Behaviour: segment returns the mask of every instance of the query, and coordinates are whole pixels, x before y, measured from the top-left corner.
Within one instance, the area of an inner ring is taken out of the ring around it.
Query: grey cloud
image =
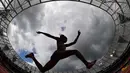
[[[75,66],[71,64],[72,60],[64,60],[66,59],[59,61],[55,67],[54,70],[60,72],[67,71],[71,71],[75,69]]]
[[[110,44],[113,37],[113,34],[114,28],[111,26],[115,25],[111,22],[105,22],[105,19],[102,17],[98,17],[94,15],[92,16],[96,18],[93,18],[93,22],[91,24],[93,25],[91,29],[90,30],[91,32],[87,34],[86,32],[86,35],[90,35],[88,37],[84,36],[82,36],[81,40],[83,40],[78,42],[80,43],[76,45],[77,49],[83,53],[83,54],[86,58],[87,59],[91,58],[92,59],[96,59],[101,57],[104,53],[105,52],[107,52],[107,49]],[[94,48],[97,48],[95,47],[92,47],[92,45],[98,45],[100,48],[97,47],[98,49],[99,51],[98,52],[94,51]],[[111,20],[109,16],[109,21]],[[85,34],[84,32],[83,34]],[[105,51],[102,51],[103,50]]]
[[[17,24],[15,25],[18,25],[18,27],[25,31],[30,32],[32,32],[38,30],[38,28],[40,28],[42,24],[41,21],[43,21],[44,16],[44,12],[43,14],[42,10],[44,7],[44,6],[43,4],[40,8],[40,6],[36,6],[32,7],[27,10],[26,10],[21,13],[15,18],[13,22]]]

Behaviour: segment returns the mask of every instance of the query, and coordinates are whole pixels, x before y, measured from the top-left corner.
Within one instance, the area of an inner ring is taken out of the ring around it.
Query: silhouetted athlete
[[[58,62],[60,60],[68,57],[72,55],[76,55],[76,57],[77,57],[85,64],[88,69],[89,69],[95,64],[96,60],[90,63],[86,61],[84,57],[82,55],[78,50],[66,50],[66,46],[67,47],[74,45],[77,41],[79,37],[81,32],[79,31],[78,30],[78,34],[75,40],[72,42],[68,44],[64,44],[67,42],[67,37],[62,34],[62,35],[59,36],[61,37],[57,37],[50,35],[50,34],[38,31],[37,34],[43,34],[47,36],[56,40],[57,42],[57,49],[52,55],[49,62],[45,64],[44,68],[39,62],[38,62],[36,58],[35,58],[33,53],[31,53],[25,56],[27,58],[31,58],[35,63],[39,70],[43,73],[49,70],[55,66]]]

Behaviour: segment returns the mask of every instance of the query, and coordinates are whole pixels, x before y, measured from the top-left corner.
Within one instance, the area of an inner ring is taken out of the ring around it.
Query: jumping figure
[[[43,34],[47,36],[48,37],[55,39],[57,42],[57,49],[52,55],[50,59],[51,60],[47,62],[44,67],[38,62],[36,58],[35,58],[33,53],[28,54],[24,57],[29,58],[31,58],[35,63],[39,70],[43,73],[44,73],[52,68],[57,64],[59,60],[66,58],[72,55],[74,55],[80,59],[85,65],[89,70],[94,64],[95,64],[96,60],[92,62],[87,62],[81,53],[77,50],[66,50],[66,46],[67,47],[74,45],[77,41],[81,33],[82,32],[78,31],[78,34],[75,40],[72,42],[68,44],[64,44],[67,42],[67,37],[66,36],[62,34],[62,35],[59,36],[61,37],[57,37],[50,35],[50,34],[39,31],[37,31],[37,34]]]

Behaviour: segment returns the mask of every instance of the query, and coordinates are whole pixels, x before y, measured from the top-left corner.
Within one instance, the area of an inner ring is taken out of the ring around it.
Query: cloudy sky
[[[81,31],[81,35],[78,40],[76,44],[72,46],[67,48],[67,50],[77,49],[78,50],[82,53],[86,60],[91,61],[96,59],[100,59],[107,51],[110,44],[113,38],[114,32],[114,25],[113,21],[109,15],[105,12],[98,8],[86,4],[75,2],[67,2],[61,1],[63,2],[52,2],[44,4],[39,5],[28,9],[23,12],[16,17],[12,22],[9,27],[8,32],[9,38],[12,45],[15,50],[25,61],[34,66],[35,66],[34,62],[30,59],[25,59],[24,56],[25,55],[30,52],[34,52],[36,57],[41,64],[44,65],[48,62],[52,54],[56,49],[57,48],[56,43],[56,41],[43,35],[40,35],[36,34],[36,31],[43,31],[58,37],[61,34],[65,34],[68,38],[68,42],[66,43],[72,42],[76,37],[79,29]],[[58,63],[53,69],[53,70],[60,71],[64,71],[68,70],[69,71],[75,69],[79,69],[85,66],[83,64],[78,58],[74,57],[76,56],[72,56],[70,57],[65,59],[59,62]]]

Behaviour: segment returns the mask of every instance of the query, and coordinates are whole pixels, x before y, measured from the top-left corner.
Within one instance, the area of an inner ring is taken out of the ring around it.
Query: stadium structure
[[[130,13],[130,0],[76,0],[71,0],[74,1],[89,4],[99,8],[106,12],[111,16],[114,21],[115,25],[115,34],[114,39],[108,51],[91,69],[87,70],[84,68],[72,71],[62,72],[53,72],[51,70],[45,73],[122,73],[120,72],[124,67],[126,70],[125,66],[129,64],[129,58],[128,60],[130,53]],[[23,60],[20,57],[13,48],[8,37],[7,30],[10,23],[16,16],[25,10],[36,5],[53,1],[62,1],[60,0],[0,0],[0,4],[2,5],[0,9],[0,73],[42,73],[35,67],[34,67],[27,63]],[[126,73],[130,73],[130,70],[129,72]],[[128,67],[127,71],[129,69]]]

